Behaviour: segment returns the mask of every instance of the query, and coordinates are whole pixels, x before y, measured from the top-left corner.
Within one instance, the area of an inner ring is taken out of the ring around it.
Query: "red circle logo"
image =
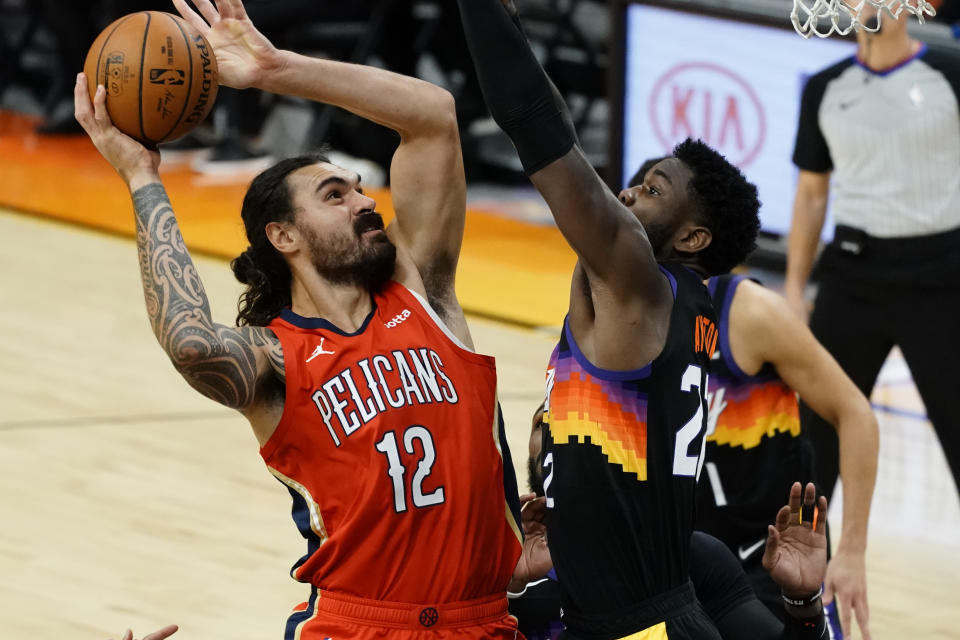
[[[676,65],[661,75],[654,84],[650,98],[649,109],[653,132],[665,153],[669,153],[675,144],[688,137],[701,139],[723,154],[733,163],[742,168],[750,164],[762,149],[766,132],[766,125],[763,107],[757,95],[748,82],[730,70],[710,62],[688,62]]]

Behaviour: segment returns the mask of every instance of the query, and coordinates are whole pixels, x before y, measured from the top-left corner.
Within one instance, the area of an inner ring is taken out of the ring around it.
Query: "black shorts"
[[[694,595],[692,585],[688,583],[644,602],[630,611],[617,614],[614,620],[588,620],[580,616],[564,615],[563,619],[568,628],[560,634],[559,640],[721,640],[721,636]]]
[[[789,617],[784,607],[781,595],[781,588],[773,580],[762,564],[759,556],[742,566],[744,570],[756,596],[779,620],[786,622]]]

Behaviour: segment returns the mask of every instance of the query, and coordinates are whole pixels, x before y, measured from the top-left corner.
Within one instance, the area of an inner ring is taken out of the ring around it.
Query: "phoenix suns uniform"
[[[706,419],[707,368],[717,337],[713,309],[701,278],[678,263],[665,263],[660,268],[672,284],[674,300],[667,339],[660,355],[640,370],[610,371],[593,366],[581,353],[567,323],[548,366],[542,470],[547,499],[549,544],[561,591],[565,637],[591,639],[638,638],[651,639],[720,638],[693,595],[688,573],[689,546],[693,527],[695,486],[700,467]]]
[[[731,353],[729,339],[729,311],[737,286],[744,280],[743,276],[724,275],[710,279],[708,286],[719,320],[719,349],[712,363],[709,384],[710,413],[707,434],[705,470],[698,487],[696,528],[712,535],[724,542],[740,559],[759,597],[778,615],[785,616],[780,597],[780,591],[760,564],[768,528],[794,481],[809,482],[813,475],[812,450],[807,439],[801,436],[796,393],[780,379],[772,365],[768,363],[755,375],[748,375],[739,368]]]
[[[307,553],[292,567],[293,578],[312,585],[310,598],[288,619],[285,638],[338,640],[376,638],[515,638],[517,625],[507,612],[505,590],[521,552],[516,484],[496,397],[496,372],[493,358],[469,351],[451,334],[422,298],[393,281],[373,296],[374,308],[358,331],[347,334],[323,319],[301,317],[286,309],[269,325],[282,343],[286,376],[286,397],[283,417],[261,454],[271,473],[287,487],[293,499],[293,519],[307,542]]]

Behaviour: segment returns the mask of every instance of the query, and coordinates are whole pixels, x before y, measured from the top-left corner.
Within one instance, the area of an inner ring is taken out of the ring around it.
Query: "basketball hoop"
[[[903,12],[916,16],[919,22],[923,23],[926,17],[932,17],[936,15],[935,7],[926,0],[812,0],[793,0],[793,9],[790,17],[796,32],[805,38],[810,38],[813,34],[824,39],[835,32],[840,35],[847,35],[852,31],[865,31],[874,33],[879,31],[883,13],[895,19]],[[869,6],[877,7],[876,22],[863,17],[864,9]],[[820,28],[820,19],[824,19],[830,23],[824,30]]]

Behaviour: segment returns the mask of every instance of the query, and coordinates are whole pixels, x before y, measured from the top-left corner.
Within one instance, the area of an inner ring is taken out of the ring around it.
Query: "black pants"
[[[941,444],[956,486],[960,489],[960,421],[956,408],[957,387],[955,370],[960,361],[960,229],[945,233],[907,238],[879,239],[859,233],[852,246],[860,248],[858,255],[842,250],[840,241],[836,241],[826,248],[819,264],[820,286],[810,322],[811,330],[862,392],[869,398],[881,367],[895,344],[901,349]],[[818,480],[824,493],[830,498],[838,476],[838,440],[835,429],[805,405],[801,404],[801,425],[814,444]],[[843,230],[838,226],[838,239]]]
[[[655,596],[624,611],[620,611],[608,617],[595,615],[572,615],[568,610],[563,619],[567,627],[559,636],[559,640],[615,640],[662,625],[661,629],[669,640],[721,640],[721,636],[696,597],[692,583],[688,583]],[[653,637],[660,637],[652,632]]]

